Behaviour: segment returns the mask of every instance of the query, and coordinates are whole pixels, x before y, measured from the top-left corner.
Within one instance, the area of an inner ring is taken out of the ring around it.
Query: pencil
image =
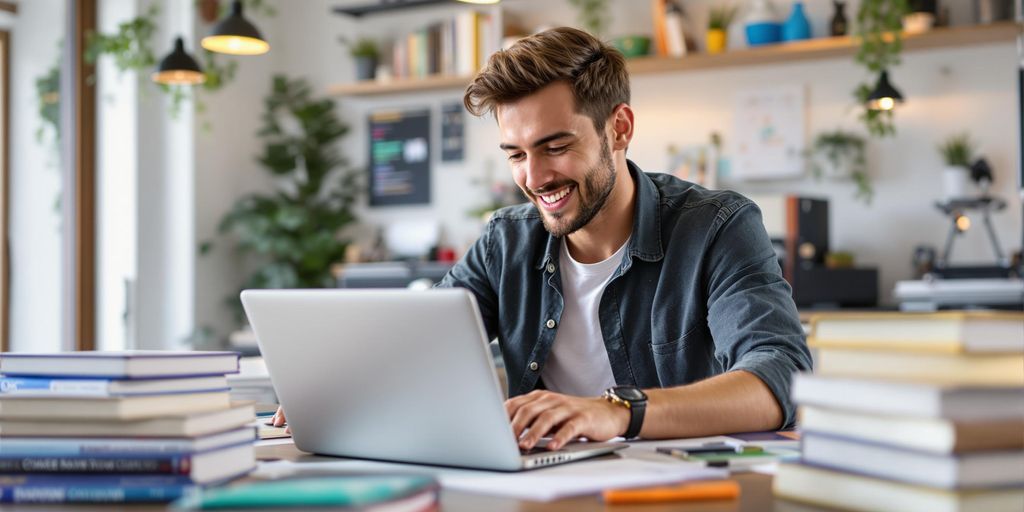
[[[678,485],[632,489],[617,489],[607,490],[603,492],[604,501],[609,504],[634,504],[679,501],[715,500],[735,499],[740,493],[739,484],[732,480],[716,480],[718,481],[690,482]]]

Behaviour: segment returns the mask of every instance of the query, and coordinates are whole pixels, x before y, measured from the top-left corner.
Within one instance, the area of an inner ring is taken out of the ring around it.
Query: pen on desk
[[[734,499],[740,495],[740,488],[738,483],[732,480],[722,480],[720,481],[692,482],[672,486],[632,489],[619,489],[607,490],[603,492],[603,500],[609,504],[633,504],[681,501],[716,500]]]

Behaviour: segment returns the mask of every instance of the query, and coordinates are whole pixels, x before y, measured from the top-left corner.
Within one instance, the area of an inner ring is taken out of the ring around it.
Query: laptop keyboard
[[[530,449],[525,449],[519,448],[520,455],[531,455],[541,453],[550,453],[550,450],[543,447],[536,446]]]

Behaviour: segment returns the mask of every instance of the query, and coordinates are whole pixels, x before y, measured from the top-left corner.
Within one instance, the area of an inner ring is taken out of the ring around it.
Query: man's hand
[[[611,403],[601,397],[591,398],[575,397],[542,390],[537,390],[528,394],[515,397],[506,401],[505,406],[521,449],[532,449],[543,436],[552,436],[547,446],[550,450],[557,450],[576,438],[583,437],[597,441],[604,441],[624,434],[628,426],[630,418],[628,409]],[[528,429],[529,433],[522,434]]]
[[[271,426],[280,427],[286,424],[286,420],[285,415],[283,408],[279,406],[276,412],[271,418]],[[290,427],[286,427],[285,432],[290,434]]]

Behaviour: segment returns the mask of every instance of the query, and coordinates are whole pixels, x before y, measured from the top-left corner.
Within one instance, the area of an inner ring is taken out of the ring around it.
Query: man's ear
[[[634,115],[630,105],[623,103],[617,106],[613,111],[606,126],[608,127],[611,138],[611,149],[615,151],[627,149],[634,133]]]

